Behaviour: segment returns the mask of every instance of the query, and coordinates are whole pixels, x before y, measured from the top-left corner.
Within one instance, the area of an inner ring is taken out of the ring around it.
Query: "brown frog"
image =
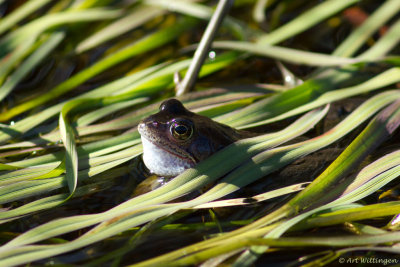
[[[165,101],[160,105],[159,112],[146,118],[139,124],[138,129],[141,136],[143,147],[143,160],[146,166],[151,172],[160,176],[171,177],[178,175],[186,169],[193,167],[197,163],[207,158],[214,153],[219,150],[238,140],[249,136],[248,132],[237,130],[223,124],[217,122],[207,117],[196,114],[186,109],[181,102],[175,99],[170,99]]]

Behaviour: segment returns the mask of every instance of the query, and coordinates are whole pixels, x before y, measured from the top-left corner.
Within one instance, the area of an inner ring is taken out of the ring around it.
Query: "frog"
[[[190,111],[177,99],[171,98],[162,102],[157,113],[149,116],[141,121],[138,126],[138,130],[140,134],[143,147],[143,162],[150,172],[156,175],[164,177],[174,177],[180,174],[187,169],[192,168],[198,163],[206,159],[216,152],[239,140],[251,136],[249,132],[242,130],[238,130],[227,125],[215,121],[210,118]]]

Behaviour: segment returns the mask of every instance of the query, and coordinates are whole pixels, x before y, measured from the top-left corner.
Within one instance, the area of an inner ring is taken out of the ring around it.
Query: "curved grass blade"
[[[247,205],[271,199],[283,195],[292,193],[303,190],[304,188],[309,182],[304,183],[296,184],[281,188],[264,193],[254,196],[246,198],[227,199],[227,200],[214,201],[195,206],[193,209],[197,209],[225,207],[232,206]]]
[[[295,64],[299,64],[315,66],[337,66],[356,63],[359,61],[357,59],[353,59],[335,56],[324,54],[308,52],[294,49],[276,46],[267,46],[259,43],[255,43],[234,41],[215,41],[212,46],[213,48],[228,49],[245,52],[257,55],[265,56],[280,60],[289,62]]]
[[[387,138],[400,124],[400,100],[398,100],[379,113],[368,125],[364,130],[323,173],[310,184],[306,189],[301,192],[294,198],[278,210],[255,222],[253,225],[261,226],[274,222],[284,214],[285,217],[300,214],[279,225],[264,237],[279,237],[292,226],[314,213],[334,205],[339,202],[344,204],[341,198],[346,197],[346,195],[336,199],[352,182],[352,178],[344,180],[343,177],[352,170],[360,162],[375,148]],[[267,249],[266,247],[253,248],[251,252],[246,252],[238,259],[237,264],[249,264],[257,259],[259,255]],[[356,196],[351,202],[356,201],[362,197]],[[397,173],[392,179],[400,175],[400,173]],[[306,209],[310,210],[303,213],[300,213]],[[369,194],[376,192],[369,190]],[[348,191],[347,195],[353,193]]]
[[[261,44],[276,44],[299,33],[308,29],[319,22],[357,2],[357,0],[342,1],[340,0],[332,0],[323,2],[298,16],[290,22],[285,24],[276,30],[260,38],[257,42]]]
[[[59,194],[47,197],[45,197],[10,210],[4,211],[0,214],[0,223],[19,218],[19,217],[43,210],[49,209],[63,204],[70,195],[68,192],[64,194]],[[73,198],[87,195],[88,193],[92,193],[96,189],[98,184],[107,184],[105,185],[111,184],[110,177],[118,177],[125,174],[129,171],[129,167],[121,167],[119,168],[108,171],[103,174],[99,174],[96,178],[96,182],[86,185],[78,187],[74,193]]]
[[[6,121],[13,117],[26,111],[38,105],[45,103],[58,97],[66,93],[94,76],[115,65],[129,58],[153,49],[173,40],[181,33],[194,25],[195,21],[186,19],[177,23],[172,26],[156,32],[145,37],[137,41],[133,44],[101,60],[89,67],[76,74],[69,79],[63,82],[45,94],[38,97],[30,101],[25,102],[7,111],[0,114],[0,121]]]
[[[1,19],[0,22],[0,35],[11,28],[12,27],[32,13],[44,6],[48,3],[52,1],[50,0],[32,0],[27,2],[16,10],[7,16]]]
[[[209,21],[213,13],[213,9],[207,6],[198,4],[193,1],[180,0],[176,0],[173,2],[166,0],[144,0],[144,4],[166,9],[173,12],[177,12],[189,16],[191,16],[208,21]],[[252,28],[248,27],[239,21],[227,15],[221,25],[229,29],[234,35],[234,36],[240,40],[246,39],[246,37],[252,34],[254,30]]]
[[[75,141],[75,130],[70,123],[67,118],[68,114],[79,110],[83,110],[94,107],[102,106],[108,100],[115,101],[115,99],[119,102],[121,97],[114,98],[110,97],[111,98],[97,99],[79,99],[71,101],[65,104],[60,114],[59,121],[60,133],[64,146],[66,150],[65,157],[65,165],[66,177],[71,195],[72,195],[76,188],[78,181],[78,154]]]
[[[0,40],[0,57],[2,57],[10,52],[26,40],[27,37],[36,38],[45,31],[50,28],[59,26],[64,24],[80,22],[101,20],[114,18],[120,15],[120,11],[116,10],[94,9],[89,10],[70,12],[59,12],[55,14],[49,14],[31,22],[21,27],[16,30],[11,32]]]
[[[393,68],[384,72],[361,84],[346,88],[331,91],[323,93],[314,100],[285,112],[283,112],[279,115],[267,119],[263,119],[263,114],[254,114],[255,118],[257,115],[257,122],[251,123],[251,119],[247,112],[252,108],[248,106],[248,111],[242,111],[247,117],[240,118],[238,122],[232,121],[231,117],[229,122],[236,126],[236,123],[242,124],[250,123],[239,128],[253,127],[285,119],[305,112],[317,107],[343,99],[379,89],[400,81],[400,68]],[[276,107],[278,110],[280,105],[285,106],[285,102],[281,103],[277,103],[278,107]],[[271,105],[267,107],[272,110],[276,108],[272,105]],[[265,103],[258,103],[264,105],[267,100],[261,100]],[[294,99],[289,99],[285,101],[291,101]],[[224,114],[221,118],[225,118]]]
[[[95,47],[103,43],[121,35],[141,25],[154,18],[163,14],[163,11],[153,7],[152,8],[143,6],[139,6],[139,7],[133,10],[129,15],[125,16],[102,29],[84,40],[76,46],[75,51],[77,53],[82,53]]]
[[[8,171],[17,170],[21,168],[17,166],[13,166],[8,164],[4,164],[0,163],[0,170],[3,171]]]
[[[28,38],[24,43],[19,46],[11,53],[1,59],[0,60],[1,67],[0,70],[0,84],[2,84],[6,80],[7,76],[12,70],[18,64],[28,55],[40,45],[43,43],[40,41],[35,43],[35,38]]]
[[[139,98],[130,100],[123,101],[113,104],[108,105],[95,111],[93,111],[82,116],[77,119],[76,124],[78,126],[85,126],[90,124],[102,118],[119,110],[135,105],[149,101],[149,98],[145,97],[141,97],[143,98]]]
[[[139,266],[147,266],[153,264],[166,264],[169,262],[175,261],[180,257],[191,253],[195,253],[188,258],[193,262],[199,262],[195,252],[200,250],[205,249],[210,253],[220,247],[244,237],[245,238],[263,235],[270,232],[271,237],[276,237],[298,222],[319,210],[314,210],[299,215],[289,220],[287,224],[274,223],[279,220],[296,213],[296,208],[287,204],[276,211],[260,219],[249,225],[219,237],[208,240],[156,258],[144,262]],[[342,136],[354,126],[354,123],[360,123],[359,119],[365,117],[357,112],[367,112],[369,117],[383,106],[381,106],[374,111],[370,110],[371,104],[375,105],[376,101],[367,101],[350,115],[343,121],[333,129],[321,136],[309,141],[302,142],[303,148],[299,146],[298,152],[303,153],[302,150],[307,149],[311,149],[315,143],[317,147],[321,147],[321,144],[316,144],[324,139],[328,139],[329,143]],[[247,180],[241,178],[244,172],[237,171],[230,176],[237,176],[239,179],[234,180],[227,177],[216,186],[198,198],[207,198],[207,194],[211,194],[217,198],[221,196],[219,194],[220,190],[226,190],[225,188],[232,189],[227,192],[232,192],[239,186],[247,184]],[[249,264],[256,259],[256,255],[246,253],[239,261],[238,265],[243,264]],[[276,163],[271,157],[265,163],[265,169],[269,163],[272,169]],[[279,161],[288,157],[284,154],[284,156],[278,155]],[[285,147],[273,149],[274,150],[284,152]],[[315,180],[308,188],[313,185],[318,187],[318,184]],[[252,159],[256,162],[260,162],[261,159]],[[294,151],[287,154],[298,153]],[[273,153],[267,151],[263,154]],[[256,229],[263,226],[265,227],[258,230]],[[393,98],[388,102],[393,102]],[[249,177],[246,172],[245,177]],[[389,103],[386,101],[384,105]],[[298,147],[298,144],[293,145]],[[271,224],[271,226],[264,225]]]
[[[400,39],[398,33],[400,30],[400,20],[397,20],[389,29],[387,33],[376,42],[374,46],[373,46],[358,57],[361,60],[372,60],[385,55],[389,52],[399,43]]]
[[[61,112],[59,119],[59,123],[60,133],[65,149],[65,166],[66,178],[71,196],[72,196],[76,188],[78,180],[78,156],[76,148],[75,139],[75,134],[73,129],[68,121],[67,116],[68,112],[75,106],[73,105],[66,104]]]
[[[351,33],[351,35],[336,48],[332,55],[337,56],[347,57],[353,55],[365,42],[372,34],[386,23],[389,19],[395,15],[400,11],[400,2],[395,0],[390,0],[384,2],[375,12],[371,14],[367,20],[359,27]]]
[[[173,82],[173,74],[186,68],[189,64],[189,59],[166,65],[163,64],[155,66],[121,79],[81,95],[73,99],[100,97],[109,95],[116,91],[120,93],[128,92],[133,93],[135,89],[139,93],[140,92],[149,94],[150,90],[155,93],[159,92],[168,88],[172,88]],[[63,102],[17,122],[12,126],[5,128],[0,128],[0,143],[4,143],[6,141],[25,133],[46,120],[54,116],[60,112],[65,102]],[[206,63],[202,68],[199,76],[204,76],[219,70],[228,65],[235,59],[236,54],[226,53],[225,54],[212,61]]]
[[[23,181],[26,181],[36,177],[41,177],[39,176],[45,175],[53,169],[57,167],[60,163],[57,162],[49,164],[45,164],[45,166],[35,166],[30,168],[26,168],[18,167],[12,171],[10,171],[0,175],[0,186],[4,186],[15,183]],[[56,176],[58,176],[64,172],[66,168],[64,168],[63,172],[58,175]]]
[[[106,232],[103,229],[101,232],[95,231],[94,233],[90,232],[90,237],[93,238],[91,242],[105,238],[105,236],[109,236],[116,231],[121,231],[121,227],[127,227],[122,225],[128,224],[131,228],[132,225],[133,224],[126,220],[130,217],[127,217],[122,220],[118,220],[117,223],[112,224],[113,227]],[[84,244],[88,244],[89,240],[88,236],[84,237],[86,238],[81,238],[74,241],[63,247],[45,249],[42,253],[46,252],[49,256],[48,252],[52,255],[54,253],[59,253],[69,251],[76,248],[81,246]],[[162,210],[155,209],[153,216],[158,216]],[[139,216],[135,221],[139,223],[143,222],[143,218]],[[8,246],[11,250],[13,246],[12,244],[16,242],[17,239],[14,239],[14,242],[10,242]],[[150,212],[146,212],[146,219],[153,214]],[[93,234],[99,233],[100,236],[94,238]],[[45,238],[42,232],[39,231],[41,238]],[[169,213],[171,209],[163,210]],[[60,226],[58,223],[57,229],[60,230]],[[89,216],[90,220],[96,219]],[[38,236],[34,237],[34,240],[37,240]],[[89,221],[86,223],[93,223],[93,221]],[[177,208],[171,207],[173,210]],[[110,231],[111,229],[115,229],[111,232]],[[154,194],[155,191],[150,193]],[[31,241],[33,240],[29,238]],[[80,222],[83,223],[83,221]],[[34,232],[31,233],[34,234]],[[86,225],[88,224],[83,224]],[[43,255],[45,254],[40,254]]]
[[[49,227],[54,227],[55,233],[60,233],[60,231],[72,231],[70,230],[77,226],[72,226],[73,222],[80,222],[83,228],[100,222],[118,215],[119,214],[124,214],[130,210],[135,210],[139,207],[138,204],[145,201],[152,201],[153,203],[156,196],[166,196],[165,192],[170,192],[171,188],[175,188],[177,184],[183,184],[189,180],[191,184],[193,180],[190,176],[193,172],[187,171],[164,186],[148,193],[137,197],[122,204],[113,209],[102,214],[83,217],[81,216],[66,218],[64,220],[51,222],[46,225],[41,226],[40,228],[47,228],[47,231],[36,230],[31,232],[27,232],[9,243],[8,245],[3,247],[4,250],[8,246],[12,247],[17,244],[21,245],[45,239],[50,234],[54,233],[53,231],[49,231]],[[311,127],[324,116],[327,110],[325,109],[308,114],[290,126],[285,130],[272,134],[267,135],[263,137],[258,137],[240,142],[249,147],[243,151],[253,151],[252,153],[266,149],[267,145],[272,146],[280,143],[288,139],[288,131],[293,138]],[[229,151],[226,148],[224,153],[217,153],[214,158],[219,154],[219,158],[226,158],[225,154],[230,155],[236,150],[238,150],[235,146],[231,146]],[[60,222],[65,223],[66,227],[60,228]],[[207,164],[203,162],[204,167],[209,170]],[[259,143],[263,138],[267,140],[266,142]],[[215,162],[215,159],[210,158],[209,162]],[[277,140],[269,139],[274,136]],[[296,128],[296,132],[292,130]],[[189,178],[184,177],[189,175]],[[242,154],[236,153],[234,153],[240,155]]]
[[[15,70],[13,74],[9,76],[7,80],[0,88],[0,101],[4,99],[15,87],[23,78],[45,58],[48,54],[56,48],[65,37],[65,33],[59,32],[61,33],[54,33],[38,48]]]
[[[57,167],[51,170],[51,171],[41,175],[35,177],[30,179],[31,180],[45,179],[57,177],[65,173],[66,172],[66,168],[65,161],[64,159]]]
[[[302,222],[295,226],[295,229],[310,228],[317,227],[321,227],[343,223],[348,222],[371,219],[381,217],[392,216],[400,213],[400,205],[399,201],[392,201],[394,202],[379,203],[360,207],[350,208],[342,210],[329,212],[322,212],[313,216],[312,218],[308,218]]]
[[[11,201],[23,199],[30,196],[47,193],[59,188],[68,187],[68,182],[64,176],[47,179],[30,180],[14,183],[0,188],[0,203],[7,203]],[[93,166],[82,168],[78,173],[79,181],[84,181],[92,177],[124,163],[139,155],[142,151],[142,145],[136,145],[108,157],[101,157],[91,161],[98,161],[93,163]],[[45,173],[51,170],[51,169],[45,171]]]

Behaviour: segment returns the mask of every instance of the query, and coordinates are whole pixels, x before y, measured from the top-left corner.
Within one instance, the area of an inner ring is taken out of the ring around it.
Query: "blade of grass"
[[[279,237],[291,227],[311,214],[326,208],[330,205],[334,205],[339,200],[335,200],[351,183],[353,178],[344,180],[343,178],[375,148],[387,138],[400,124],[400,100],[398,100],[379,113],[368,125],[363,131],[321,175],[312,182],[309,186],[281,208],[276,211],[257,221],[252,225],[265,225],[276,221],[276,218],[284,216],[291,216],[301,214],[281,224],[264,237]],[[246,251],[236,262],[237,265],[253,263],[268,247],[255,247],[251,251]],[[369,190],[369,194],[376,191]],[[309,211],[301,213],[308,209]]]
[[[257,236],[264,235],[269,232],[276,234],[279,230],[286,229],[317,211],[307,212],[299,215],[292,220],[289,220],[287,225],[283,224],[273,223],[296,212],[296,209],[288,205],[284,205],[283,207],[261,219],[249,225],[219,237],[215,238],[196,244],[144,262],[140,266],[147,266],[153,264],[165,264],[176,260],[180,257],[206,248],[210,248],[208,252],[215,250],[217,246],[221,245],[222,247],[228,243],[234,242],[243,236]],[[353,127],[355,123],[360,123],[359,119],[363,117],[359,112],[363,112],[370,109],[371,105],[377,105],[375,98],[371,101],[368,101],[361,106],[347,117],[343,122],[328,132],[314,140],[303,142],[304,148],[300,147],[299,152],[308,146],[312,146],[316,143],[325,139],[333,140],[341,137],[344,132],[341,132],[344,128]],[[224,179],[225,183],[221,180],[220,186],[216,186],[198,198],[205,200],[207,194],[211,194],[218,199],[220,190],[225,190],[224,187],[231,188],[228,192],[232,192],[240,186],[247,184],[246,178],[250,177],[247,172],[245,176],[237,171],[231,175],[244,178],[239,181],[238,179],[234,180],[228,177]],[[265,162],[274,168],[276,162],[270,159]],[[195,253],[189,258],[194,262],[198,262]],[[251,261],[255,259],[245,254],[244,259]],[[278,155],[279,161],[286,158]],[[261,226],[265,227],[258,230],[254,230]],[[257,158],[252,160],[256,162],[260,162]],[[278,151],[283,148],[277,148],[273,149]],[[266,151],[264,154],[275,153]],[[315,180],[312,184],[318,186]],[[270,231],[276,228],[276,233]],[[293,151],[287,155],[296,153],[297,152]],[[322,147],[319,143],[316,147]],[[244,264],[241,258],[240,263]],[[272,224],[269,226],[265,226],[267,224]],[[393,97],[392,99],[389,103],[393,101]]]
[[[88,10],[72,12],[59,12],[55,14],[49,14],[21,27],[16,30],[11,32],[0,40],[0,58],[7,54],[19,45],[25,41],[28,36],[33,38],[37,38],[41,34],[50,28],[70,23],[101,20],[114,18],[120,15],[120,11],[116,10],[92,9],[93,10]]]
[[[253,114],[258,117],[258,122],[252,123],[247,124],[237,128],[247,128],[274,122],[288,118],[302,113],[310,110],[317,107],[340,100],[355,96],[361,94],[380,89],[381,88],[397,82],[400,80],[400,68],[392,68],[380,74],[365,82],[355,86],[350,87],[327,92],[322,94],[316,99],[298,107],[290,110],[290,111],[281,113],[281,114],[268,119],[262,119],[262,115]],[[246,122],[251,121],[247,119],[244,121],[240,120],[238,123],[242,125]],[[237,123],[229,122],[235,125]],[[291,99],[286,100],[291,102]]]
[[[26,17],[47,4],[52,1],[50,0],[32,0],[27,2],[16,10],[0,20],[0,35],[15,25],[20,21],[26,18]]]
[[[94,215],[92,216],[87,216],[88,220],[84,222],[85,218],[79,215],[81,224],[82,225],[90,226],[94,223],[100,222],[107,218],[111,218],[119,214],[125,214],[127,208],[135,210],[136,208],[140,207],[138,204],[147,200],[154,202],[155,197],[158,196],[165,197],[165,192],[170,192],[172,188],[176,188],[176,184],[184,184],[186,180],[193,181],[193,179],[189,176],[189,178],[184,177],[192,174],[190,171],[186,171],[185,173],[169,182],[164,186],[159,188],[144,195],[139,196],[116,207],[99,216]],[[253,153],[265,149],[267,145],[271,146],[275,143],[279,143],[288,138],[285,134],[285,129],[284,131],[262,137],[258,137],[241,142],[248,146],[254,144],[249,148],[244,150],[253,150]],[[289,131],[296,136],[300,134],[305,130],[316,123],[327,111],[326,109],[308,114],[286,129],[286,132]],[[45,235],[36,236],[37,232],[33,231],[34,232],[27,232],[25,236],[21,236],[8,244],[10,246],[22,242],[28,242],[32,241],[31,237],[35,238],[45,238]],[[218,156],[224,159],[226,158],[225,154],[230,155],[239,148],[232,145],[228,151],[226,148],[224,154]],[[58,234],[61,230],[59,222],[51,222],[46,226],[41,226],[47,228],[51,225],[54,225]],[[67,218],[63,221],[69,221],[64,225],[68,225],[67,229],[63,229],[68,232],[71,227],[70,220],[76,220],[72,216],[71,218]],[[277,140],[269,140],[260,144],[257,140],[261,140],[273,136],[277,139],[281,138],[281,141]],[[204,167],[210,170],[209,166],[203,163]],[[238,153],[234,153],[243,157],[247,157]],[[44,231],[49,235],[52,231]],[[216,162],[210,158],[209,162]],[[217,153],[214,157],[216,156],[221,153]],[[297,129],[294,133],[293,129]],[[218,169],[214,171],[222,171]],[[182,193],[178,193],[179,196]],[[38,230],[41,234],[41,230]]]
[[[41,45],[43,40],[35,43],[35,38],[27,38],[26,42],[25,42],[16,48],[13,52],[9,54],[5,57],[0,60],[1,67],[0,70],[0,84],[4,84],[3,83],[6,79],[8,75],[12,70],[16,66],[28,55],[37,48],[37,46]]]
[[[384,2],[376,11],[369,16],[369,17],[362,25],[352,32],[350,36],[337,47],[333,53],[333,55],[338,56],[347,57],[353,55],[365,42],[372,34],[385,24],[388,20],[399,12],[400,8],[400,2],[396,0],[390,0]]]
[[[260,38],[257,42],[261,44],[270,44],[270,45],[279,43],[282,41],[310,28],[314,25],[323,20],[336,13],[357,2],[357,0],[341,1],[343,0],[332,0],[330,1],[325,1],[298,16],[290,22],[285,24],[276,30]]]
[[[263,44],[257,43],[244,42],[234,41],[214,41],[212,47],[214,48],[227,49],[245,52],[257,55],[265,56],[280,60],[289,62],[295,64],[299,64],[315,66],[334,66],[357,63],[358,61],[357,59],[353,59],[329,55],[325,54],[308,52],[295,49],[288,48],[276,46],[267,46]]]
[[[239,198],[216,201],[214,201],[195,206],[193,209],[215,208],[219,207],[223,207],[243,205],[247,205],[256,203],[274,198],[280,196],[303,190],[305,185],[309,184],[308,182],[304,183],[296,184],[281,188],[264,193],[254,196],[246,198]]]
[[[321,227],[343,223],[348,222],[363,220],[372,219],[380,217],[392,216],[400,213],[400,203],[397,201],[383,203],[373,204],[361,207],[357,207],[343,210],[330,212],[326,212],[319,214],[314,215],[312,218],[308,218],[295,226],[295,229],[310,228],[317,227]]]
[[[121,219],[111,225],[110,226],[108,231],[104,231],[104,226],[101,227],[102,231],[89,232],[91,233],[86,235],[91,237],[91,241],[89,241],[89,238],[80,238],[72,242],[65,246],[56,248],[44,249],[47,255],[55,253],[57,254],[61,252],[66,252],[81,246],[84,244],[88,244],[88,242],[93,242],[101,239],[105,237],[105,236],[109,236],[116,231],[121,231],[121,227],[127,227],[123,225],[127,224],[131,226],[133,225],[126,220],[130,218],[125,216],[124,216],[122,221]],[[137,223],[142,222],[143,219],[140,215],[138,218],[134,217]],[[154,213],[153,217],[163,211],[157,209],[153,211]],[[147,212],[145,217],[151,217],[152,213]],[[40,238],[44,238],[43,233],[42,233]],[[12,247],[12,242],[8,244]],[[58,230],[60,229],[60,225],[58,225]],[[175,209],[173,206],[171,209]],[[165,209],[164,212],[168,212]],[[36,236],[35,240],[38,237]],[[94,236],[98,233],[98,235]]]
[[[129,58],[153,49],[173,40],[181,33],[194,25],[195,21],[186,19],[176,23],[172,26],[156,32],[145,37],[137,41],[133,44],[97,62],[93,65],[83,70],[67,80],[63,82],[45,94],[38,97],[30,101],[25,102],[7,111],[0,114],[0,121],[5,121],[34,107],[40,105],[56,98],[68,92],[94,76],[119,63]]]
[[[374,46],[373,46],[368,50],[359,56],[358,58],[362,60],[372,60],[378,57],[382,57],[383,56],[393,49],[398,43],[400,39],[398,33],[400,30],[400,20],[397,20],[389,29],[387,33],[376,42]]]
[[[66,193],[64,194],[59,194],[47,197],[42,198],[13,209],[5,211],[0,214],[0,223],[7,221],[36,212],[43,210],[49,209],[60,205],[64,203],[66,199],[70,196],[70,193]],[[104,183],[108,184],[112,181],[106,181],[113,177],[118,177],[125,174],[129,171],[129,167],[121,167],[119,168],[108,171],[103,174],[99,174],[96,180],[100,180],[104,177],[104,180],[86,185],[78,187],[73,196],[73,198],[87,195],[87,193],[92,193],[96,187],[98,183],[102,184]]]
[[[151,92],[157,93],[168,88],[172,88],[173,82],[173,74],[178,71],[180,71],[188,66],[189,62],[188,60],[183,60],[165,66],[164,64],[155,66],[116,81],[81,95],[72,99],[100,97],[109,95],[116,91],[120,87],[117,92],[120,93],[128,92],[133,93],[136,89],[138,93],[147,92],[148,95]],[[66,102],[62,102],[43,111],[19,121],[12,126],[0,128],[0,143],[4,143],[6,141],[25,133],[41,123],[59,113]],[[200,76],[208,75],[230,64],[235,58],[235,54],[224,53],[225,54],[212,61],[209,62],[203,66]]]
[[[135,9],[128,15],[123,17],[102,29],[96,33],[90,36],[77,45],[75,49],[75,53],[82,53],[95,47],[103,43],[121,35],[137,27],[158,16],[162,15],[165,12],[153,7],[140,6]]]
[[[0,87],[0,101],[4,99],[15,87],[23,78],[43,60],[44,60],[46,56],[56,48],[65,37],[65,33],[59,32],[61,33],[54,33],[38,48],[15,70],[13,74],[8,77],[6,82]]]

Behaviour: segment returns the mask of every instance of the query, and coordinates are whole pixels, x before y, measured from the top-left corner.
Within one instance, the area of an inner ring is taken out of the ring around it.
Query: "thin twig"
[[[184,94],[192,90],[197,79],[200,70],[202,66],[209,51],[211,44],[214,39],[216,33],[223,19],[232,5],[234,0],[220,0],[214,13],[212,16],[210,21],[197,48],[190,66],[184,78],[177,86],[177,91],[176,95],[179,96]]]

